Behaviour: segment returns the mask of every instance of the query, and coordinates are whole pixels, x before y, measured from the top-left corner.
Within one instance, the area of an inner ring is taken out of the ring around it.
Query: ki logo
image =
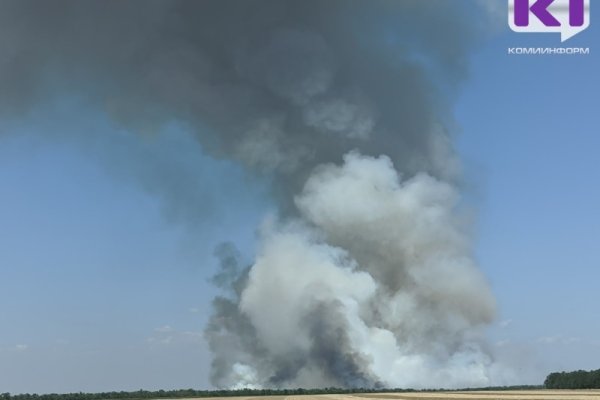
[[[509,25],[512,30],[516,32],[533,32],[546,33],[550,32],[554,33],[559,32],[561,35],[561,42],[565,41],[588,28],[590,23],[590,0],[509,0]]]

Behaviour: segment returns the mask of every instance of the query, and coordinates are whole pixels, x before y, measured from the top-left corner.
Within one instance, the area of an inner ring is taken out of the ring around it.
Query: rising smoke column
[[[461,231],[463,223],[453,214],[459,197],[454,187],[427,174],[418,174],[403,181],[387,156],[375,158],[352,152],[345,156],[342,165],[329,164],[318,167],[295,200],[300,213],[299,218],[283,222],[268,220],[261,230],[262,246],[252,267],[243,273],[243,283],[227,309],[223,309],[224,298],[215,302],[216,313],[206,333],[214,348],[224,350],[217,353],[218,376],[224,385],[255,386],[325,387],[332,386],[368,387],[378,386],[421,387],[434,384],[462,387],[489,384],[491,361],[475,328],[491,322],[494,312],[494,301],[484,280],[470,257],[468,238]]]
[[[47,103],[61,95],[75,95],[98,108],[129,129],[140,133],[157,132],[170,121],[183,121],[213,157],[231,159],[270,182],[280,213],[267,219],[260,229],[261,244],[253,264],[244,267],[230,246],[218,248],[222,269],[215,279],[225,293],[214,301],[214,313],[205,333],[214,355],[212,381],[217,387],[415,386],[469,386],[489,383],[490,360],[478,331],[493,319],[494,302],[487,285],[473,261],[464,223],[457,213],[460,166],[452,148],[448,126],[452,125],[448,104],[465,74],[465,60],[477,31],[461,17],[475,1],[417,0],[350,0],[56,1],[4,0],[0,4],[0,112],[2,118],[18,118],[39,103]]]

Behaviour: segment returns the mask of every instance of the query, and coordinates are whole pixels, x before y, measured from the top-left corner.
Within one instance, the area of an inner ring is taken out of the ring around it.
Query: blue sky
[[[2,138],[0,149],[0,221],[0,301],[3,306],[0,315],[0,387],[11,392],[32,392],[156,388],[207,387],[209,357],[201,333],[215,292],[207,281],[214,271],[213,248],[222,241],[234,241],[250,253],[255,229],[269,204],[262,192],[234,166],[204,157],[195,140],[175,127],[167,133],[141,141],[127,132],[120,132],[97,114],[84,112],[73,124],[73,115],[53,112],[51,122],[42,111],[23,123],[4,128],[12,133]],[[154,175],[159,170],[198,170],[197,182],[185,186],[200,189],[181,194],[190,202],[190,210],[180,210],[167,198],[157,198]],[[158,159],[166,147],[179,156]],[[72,132],[47,130],[51,126],[67,126]],[[90,135],[84,139],[70,134],[82,131]],[[113,149],[124,148],[122,160]],[[222,185],[221,179],[228,179],[229,185]]]
[[[137,139],[72,98],[50,110],[41,107],[24,120],[1,124],[0,151],[0,392],[53,392],[208,387],[209,354],[201,334],[215,292],[208,281],[215,268],[213,246],[227,240],[235,242],[249,259],[252,255],[255,228],[271,207],[265,188],[231,163],[206,157],[184,128],[173,124],[164,134]],[[460,131],[456,142],[465,166],[465,197],[478,211],[475,233],[477,257],[500,304],[498,322],[488,330],[491,344],[504,356],[523,360],[527,383],[536,383],[552,369],[600,368],[600,295],[597,288],[600,277],[600,228],[599,119],[598,104],[600,59],[595,53],[600,33],[594,26],[566,43],[572,47],[591,47],[591,56],[507,56],[507,47],[558,46],[558,35],[516,34],[506,29],[480,47],[471,60],[471,75],[462,90],[454,112]],[[159,189],[156,172],[161,171],[189,171],[167,191]],[[174,191],[187,200],[185,208],[163,193]],[[178,157],[161,157],[165,150]]]
[[[600,254],[598,243],[600,236],[598,149],[600,145],[598,102],[600,61],[594,53],[600,34],[595,25],[564,44],[573,47],[590,47],[593,55],[578,57],[552,56],[522,56],[506,54],[508,47],[557,47],[557,35],[504,33],[487,43],[472,59],[472,74],[457,106],[456,115],[462,130],[458,145],[466,166],[468,194],[478,205],[479,215],[476,247],[480,263],[491,283],[500,307],[500,326],[492,334],[500,346],[509,346],[534,352],[542,368],[597,368],[600,355],[600,296],[597,286],[600,276]]]

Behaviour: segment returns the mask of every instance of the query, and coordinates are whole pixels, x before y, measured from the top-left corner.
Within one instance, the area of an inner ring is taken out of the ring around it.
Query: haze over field
[[[486,2],[340,0],[74,1],[3,0],[0,4],[0,116],[4,122],[3,137],[48,104],[63,104],[101,117],[108,128],[124,132],[123,137],[77,129],[43,133],[52,141],[79,143],[108,163],[113,174],[137,183],[159,199],[165,215],[193,231],[212,218],[213,208],[203,208],[203,198],[218,197],[245,222],[246,197],[238,197],[237,182],[244,180],[249,192],[265,190],[269,210],[260,209],[256,248],[250,261],[236,242],[238,231],[224,232],[227,241],[214,249],[220,267],[211,281],[221,292],[214,298],[203,332],[185,330],[177,336],[169,324],[156,329],[152,344],[183,338],[199,345],[204,339],[211,350],[210,384],[219,388],[373,387],[452,388],[520,383],[532,367],[499,357],[484,332],[497,318],[496,298],[473,253],[473,211],[463,197],[465,178],[455,142],[457,127],[453,114],[458,91],[468,78],[468,58],[492,31],[497,10]],[[226,175],[233,169],[235,178],[197,179],[196,157]],[[181,144],[176,137],[182,134],[195,140]],[[147,152],[146,141],[159,143]]]

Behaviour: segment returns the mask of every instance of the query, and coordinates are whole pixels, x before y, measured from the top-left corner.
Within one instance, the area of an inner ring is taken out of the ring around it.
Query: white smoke
[[[239,309],[254,327],[256,338],[264,352],[250,364],[264,366],[250,375],[256,377],[251,386],[269,386],[269,379],[277,374],[283,360],[297,360],[285,380],[285,385],[292,387],[347,385],[383,385],[389,387],[426,387],[434,382],[447,387],[490,385],[491,357],[484,351],[479,329],[491,321],[494,314],[494,300],[487,284],[470,256],[469,240],[463,231],[463,223],[456,215],[458,194],[452,186],[422,173],[403,182],[388,157],[370,158],[353,151],[345,156],[343,165],[322,165],[311,175],[296,202],[302,218],[286,222],[267,221],[261,232],[262,245],[240,297]],[[228,385],[235,386],[239,375],[234,372]],[[318,351],[323,341],[330,347],[326,353]]]

